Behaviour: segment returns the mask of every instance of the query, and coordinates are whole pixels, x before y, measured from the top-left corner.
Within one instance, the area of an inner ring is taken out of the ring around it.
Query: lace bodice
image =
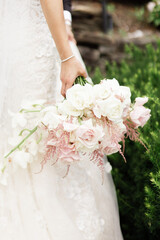
[[[55,44],[48,28],[39,0],[24,0],[8,1],[6,0],[4,5],[2,6],[3,16],[3,20],[1,25],[2,35],[0,42],[0,64],[1,68],[0,75],[0,126],[6,134],[9,133],[11,124],[8,115],[8,109],[16,113],[21,107],[21,103],[26,100],[34,100],[46,98],[49,101],[55,101],[55,98],[57,90],[57,83],[60,84],[59,72],[60,64],[58,53],[56,49]],[[5,131],[3,127],[8,125]],[[1,150],[4,146],[0,148]]]

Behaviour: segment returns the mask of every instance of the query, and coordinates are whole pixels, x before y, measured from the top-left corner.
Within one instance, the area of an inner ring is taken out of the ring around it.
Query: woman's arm
[[[61,60],[65,59],[71,56],[72,55],[72,51],[70,46],[69,43],[65,25],[63,11],[63,5],[62,0],[40,0],[41,2],[42,8],[47,22],[51,33],[54,40],[60,56]],[[81,75],[85,77],[87,76],[86,72],[82,66],[76,58],[72,58],[69,60],[61,64],[61,71],[62,89],[61,91],[62,95],[65,95],[67,89],[71,87],[73,84],[77,76]]]

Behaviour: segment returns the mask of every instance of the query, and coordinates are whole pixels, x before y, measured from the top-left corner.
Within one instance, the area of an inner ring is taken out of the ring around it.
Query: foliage
[[[115,12],[115,5],[111,4],[107,4],[106,6],[106,10],[111,14]]]
[[[160,90],[160,42],[159,42],[156,49],[151,45],[147,45],[144,51],[133,45],[126,47],[126,52],[128,57],[119,65],[115,63],[106,63],[106,78],[110,79],[114,77],[119,80],[120,84],[128,86],[131,88],[133,100],[136,97],[145,95],[149,97],[149,101],[147,107],[151,108],[151,118],[148,123],[141,131],[142,139],[149,149],[146,151],[143,146],[138,143],[127,142],[125,150],[125,155],[127,160],[127,164],[124,163],[122,157],[116,153],[108,158],[113,167],[113,176],[117,190],[120,212],[122,229],[125,240],[143,240],[141,239],[150,240],[154,240],[159,239],[158,236],[160,232],[160,120],[160,104],[159,100]],[[93,79],[97,81],[103,78],[97,68],[96,73]]]
[[[144,7],[139,7],[137,8],[136,6],[135,10],[134,15],[135,13],[135,17],[138,19],[136,20],[143,21],[144,19],[145,10]]]
[[[159,2],[155,1],[154,1],[156,5],[155,6],[153,10],[150,14],[149,17],[149,21],[153,23],[156,27],[160,26],[160,6]]]

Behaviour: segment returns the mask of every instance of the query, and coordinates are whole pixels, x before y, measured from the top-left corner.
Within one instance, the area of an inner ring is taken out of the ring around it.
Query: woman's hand
[[[74,43],[75,45],[76,43],[76,41],[74,35],[72,31],[72,27],[66,24],[66,28],[67,32],[68,40]]]
[[[84,76],[86,79],[87,75],[87,74],[84,68],[80,62],[79,62],[75,57],[67,61],[62,63],[61,66],[61,76],[60,76],[62,83],[61,94],[65,97],[67,89],[69,89],[73,84],[75,80],[78,76]]]

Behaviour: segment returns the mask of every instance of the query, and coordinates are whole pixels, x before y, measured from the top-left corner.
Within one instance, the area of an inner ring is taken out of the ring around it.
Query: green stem
[[[32,130],[30,130],[26,128],[27,129],[23,129],[19,134],[19,136],[22,136],[23,132],[27,131],[30,132]]]
[[[75,84],[79,84],[83,86],[87,83],[91,85],[93,85],[93,84],[89,82],[82,76],[78,76],[75,81],[74,84],[75,86]]]
[[[33,110],[21,109],[20,113],[24,112],[25,113],[30,113],[37,112],[41,112],[41,110]]]
[[[20,147],[33,133],[37,131],[38,127],[37,125],[34,129],[30,130],[30,132],[17,146],[11,150],[8,154],[4,156],[4,158],[8,158],[13,152],[20,148]]]

